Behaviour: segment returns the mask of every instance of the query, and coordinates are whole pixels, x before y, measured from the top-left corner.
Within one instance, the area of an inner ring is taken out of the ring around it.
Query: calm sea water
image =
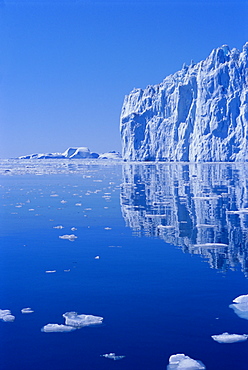
[[[1,161],[1,239],[0,286],[1,290],[0,309],[9,309],[15,317],[14,323],[0,320],[1,358],[0,369],[37,370],[128,370],[165,370],[171,354],[182,353],[202,361],[208,370],[248,370],[248,341],[230,344],[219,344],[212,339],[211,335],[224,333],[248,334],[248,321],[237,316],[229,306],[237,296],[248,293],[248,253],[248,210],[247,165],[224,164],[198,165],[152,164],[99,164],[80,161],[13,161]],[[71,332],[44,333],[40,330],[48,323],[64,324],[63,314],[70,311],[104,317],[102,325],[85,327]],[[112,352],[126,357],[117,361],[100,356]],[[72,234],[77,237],[72,241],[58,237]],[[23,314],[20,309],[31,307],[34,313]]]

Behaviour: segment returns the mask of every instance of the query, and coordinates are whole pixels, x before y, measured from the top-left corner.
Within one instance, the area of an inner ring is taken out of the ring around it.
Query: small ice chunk
[[[68,202],[64,200],[60,200],[62,201],[60,203],[64,204]]]
[[[228,245],[224,243],[204,243],[202,244],[197,244],[193,245],[193,247],[198,248],[209,248],[228,247]]]
[[[96,256],[95,259],[100,259],[100,256]]]
[[[71,326],[79,328],[86,326],[94,325],[98,324],[102,324],[103,318],[103,317],[96,316],[83,314],[78,315],[77,312],[66,312],[63,316],[65,319],[65,324]]]
[[[68,326],[69,325],[57,324],[47,324],[40,330],[43,332],[47,332],[45,333],[52,332],[70,332],[76,330],[76,327]]]
[[[56,270],[47,270],[44,272],[49,273],[56,273]]]
[[[100,355],[103,357],[115,360],[119,360],[124,358],[126,356],[122,355],[117,355],[114,353],[108,353],[110,354],[106,354]]]
[[[63,235],[58,237],[61,239],[65,239],[66,240],[73,241],[78,237],[73,234],[69,234],[71,235]]]
[[[80,203],[76,203],[75,206],[82,206],[82,204]]]
[[[169,365],[167,366],[167,370],[191,370],[206,369],[205,365],[200,361],[196,360],[195,360],[184,354],[178,354],[170,356],[169,361]]]
[[[15,316],[12,315],[10,310],[4,310],[0,309],[0,319],[6,322],[13,322],[15,320]]]
[[[213,335],[211,336],[213,340],[217,341],[219,343],[233,343],[237,342],[246,341],[248,337],[248,335],[244,334],[243,335],[237,334],[230,334],[226,332],[225,333],[218,335]]]
[[[70,272],[72,270],[68,269],[65,269],[64,272]]]
[[[34,312],[31,308],[27,307],[29,308],[25,308],[21,309],[21,312],[24,314],[29,313],[33,313]]]
[[[234,304],[229,305],[229,307],[233,309],[236,314],[241,318],[247,319],[248,321],[248,295],[240,295],[233,300]]]
[[[76,231],[78,229],[76,227],[72,227],[71,230],[72,231]]]
[[[65,228],[61,225],[57,225],[59,226],[54,226],[53,228],[57,229],[61,229]]]
[[[57,197],[59,195],[57,194],[51,194],[50,197]]]
[[[107,227],[103,228],[106,230],[111,230],[113,228]]]

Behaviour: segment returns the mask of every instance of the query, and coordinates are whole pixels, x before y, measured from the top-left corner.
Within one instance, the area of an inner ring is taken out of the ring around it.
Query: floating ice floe
[[[15,316],[12,315],[10,310],[4,310],[0,309],[0,319],[6,322],[13,322],[15,320]]]
[[[206,369],[205,365],[200,361],[196,360],[195,360],[184,354],[178,354],[170,356],[169,361],[169,365],[167,366],[167,370],[191,370]]]
[[[43,332],[70,332],[76,330],[76,327],[74,327],[62,324],[47,324],[40,330]]]
[[[24,314],[29,313],[33,313],[34,312],[31,308],[27,307],[29,308],[25,308],[21,309],[21,312]]]
[[[95,259],[100,259],[100,256],[96,256]]]
[[[91,315],[81,314],[78,315],[77,312],[66,312],[63,316],[65,319],[65,324],[71,326],[78,328],[83,328],[81,327],[93,325],[102,324],[103,318],[104,317],[95,316]]]
[[[56,270],[46,270],[45,272],[50,274],[51,273],[56,273]]]
[[[58,237],[61,239],[65,239],[66,240],[73,241],[78,237],[73,234],[69,234],[71,235],[63,235]]]
[[[117,355],[114,353],[110,353],[108,354],[104,354],[100,356],[103,357],[115,360],[119,360],[124,358],[126,356],[122,355]]]
[[[248,320],[248,295],[241,295],[239,296],[232,301],[235,303],[228,306],[232,309],[233,309],[236,314],[241,318]]]
[[[61,229],[65,228],[61,225],[57,225],[59,226],[54,226],[53,228],[57,229]]]
[[[103,229],[107,230],[111,230],[113,228],[109,227],[106,227]]]
[[[80,203],[76,203],[75,206],[82,206],[82,204]]]
[[[71,230],[72,231],[76,231],[78,229],[76,227],[72,227]]]
[[[244,334],[240,335],[241,334],[230,334],[226,332],[225,333],[218,335],[213,335],[211,336],[213,340],[217,341],[219,343],[232,343],[246,341],[248,337],[248,335]]]

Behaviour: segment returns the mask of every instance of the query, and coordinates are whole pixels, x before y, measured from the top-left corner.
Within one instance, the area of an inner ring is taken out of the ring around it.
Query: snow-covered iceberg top
[[[231,50],[227,45],[214,49],[206,59],[196,64],[191,62],[189,66],[184,65],[181,70],[165,78],[163,82],[153,86],[149,85],[146,89],[135,89],[125,97],[120,118],[120,128],[123,148],[122,155],[124,160],[131,161],[180,161],[201,162],[248,161],[247,139],[248,121],[248,42],[244,45],[242,53],[235,48]]]
[[[238,342],[242,342],[247,340],[248,336],[247,334],[230,334],[227,332],[225,332],[225,333],[217,335],[213,335],[211,336],[213,340],[217,341],[219,343],[229,343],[227,344]]]
[[[239,296],[233,300],[233,303],[235,304],[231,304],[229,307],[233,309],[236,314],[241,318],[248,320],[248,295],[241,295]]]
[[[103,153],[99,155],[98,153],[92,152],[86,147],[70,147],[60,154],[60,152],[44,153],[37,153],[18,157],[18,159],[107,159],[114,160],[121,159],[121,155],[120,153],[115,151],[111,151],[106,153]]]

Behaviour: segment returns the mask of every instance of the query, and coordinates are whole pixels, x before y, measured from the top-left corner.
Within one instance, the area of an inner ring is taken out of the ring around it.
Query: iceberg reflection
[[[247,236],[248,228],[248,164],[225,164],[221,163],[215,164],[139,164],[123,164],[123,181],[121,189],[120,201],[123,215],[127,226],[133,229],[136,235],[143,235],[162,238],[165,242],[181,247],[184,252],[201,255],[208,259],[209,264],[213,268],[222,270],[235,269],[240,263],[243,273],[248,277],[248,240]]]

